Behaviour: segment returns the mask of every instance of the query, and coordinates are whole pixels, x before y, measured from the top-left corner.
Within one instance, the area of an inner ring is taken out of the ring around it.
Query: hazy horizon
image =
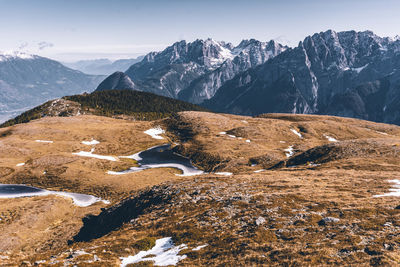
[[[400,24],[400,18],[396,14],[400,6],[399,1],[391,0],[375,1],[371,0],[335,1],[331,3],[314,0],[286,1],[281,2],[253,0],[246,3],[223,0],[217,1],[205,0],[201,1],[181,0],[162,1],[94,0],[81,1],[75,0],[66,1],[58,0],[0,0],[2,11],[0,22],[5,26],[0,33],[1,44],[0,51],[13,51],[18,50],[51,58],[64,62],[72,62],[80,60],[105,58],[112,60],[137,57],[152,51],[159,51],[177,41],[184,39],[188,41],[210,38],[220,41],[225,41],[237,44],[243,39],[253,38],[264,41],[273,39],[290,46],[295,46],[308,35],[330,29],[337,31],[352,30],[360,31],[369,30],[382,37],[393,37],[400,33],[396,26]]]

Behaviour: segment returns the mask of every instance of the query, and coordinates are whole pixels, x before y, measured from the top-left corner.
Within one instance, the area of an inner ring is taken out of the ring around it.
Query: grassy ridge
[[[94,92],[91,94],[78,95],[63,97],[65,99],[80,103],[83,109],[95,109],[99,114],[108,116],[113,115],[136,115],[139,113],[153,113],[158,116],[162,114],[170,114],[182,111],[192,110],[199,111],[206,111],[202,107],[178,100],[156,95],[151,93],[128,90],[109,90],[103,91]]]
[[[112,116],[125,115],[138,120],[154,120],[167,117],[174,113],[182,111],[206,111],[206,109],[196,105],[170,98],[156,95],[151,93],[128,90],[109,90],[107,91],[100,91],[89,94],[76,95],[63,97],[63,99],[75,102],[80,104],[82,114],[90,114],[104,116]],[[32,120],[41,118],[46,116],[50,116],[49,111],[52,101],[50,101],[25,112],[13,119],[7,121],[0,125],[0,128],[22,123],[26,123]],[[58,116],[71,116],[69,112],[60,112]]]

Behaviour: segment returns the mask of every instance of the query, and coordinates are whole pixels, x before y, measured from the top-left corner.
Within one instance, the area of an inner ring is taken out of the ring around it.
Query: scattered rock
[[[321,226],[323,226],[329,224],[336,223],[340,221],[340,219],[332,217],[326,217],[322,219],[317,223]]]
[[[262,217],[258,217],[256,220],[256,225],[258,226],[264,224],[266,221],[266,219]]]

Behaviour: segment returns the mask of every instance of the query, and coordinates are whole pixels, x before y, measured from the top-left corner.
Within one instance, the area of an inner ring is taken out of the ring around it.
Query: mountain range
[[[63,62],[64,65],[68,67],[88,74],[97,75],[109,75],[115,72],[120,71],[125,71],[132,65],[142,60],[144,56],[140,56],[136,58],[122,59],[112,61],[108,59],[81,60],[76,62]]]
[[[90,75],[68,68],[56,61],[43,57],[16,52],[9,54],[0,54],[0,120],[2,121],[32,107],[40,104],[50,99],[56,98],[61,96],[93,91],[104,76]]]
[[[265,62],[269,59],[277,55],[288,48],[274,41],[266,43],[255,40],[245,40],[235,47],[229,43],[215,41],[211,39],[205,40],[197,40],[193,42],[180,41],[160,52],[153,52],[146,55],[142,61],[131,66],[124,74],[113,75],[106,80],[99,86],[97,90],[119,89],[130,89],[150,92],[198,104],[213,97],[218,88],[228,80],[232,79],[236,74]],[[121,83],[119,79],[123,80]]]
[[[132,65],[126,72],[113,74],[100,84],[97,90],[128,89],[150,92],[202,105],[214,111],[245,115],[255,115],[272,112],[311,114],[325,114],[366,119],[374,121],[400,124],[400,112],[399,108],[400,98],[400,38],[379,37],[370,31],[359,32],[353,31],[336,32],[329,30],[306,37],[297,47],[289,48],[274,41],[264,42],[253,40],[244,40],[236,47],[229,43],[215,41],[211,39],[195,41],[191,43],[180,41],[160,52],[152,52],[145,56],[142,61]]]

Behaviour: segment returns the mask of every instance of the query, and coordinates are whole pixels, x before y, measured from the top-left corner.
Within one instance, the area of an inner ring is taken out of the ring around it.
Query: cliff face
[[[308,37],[295,48],[287,50],[275,58],[257,67],[244,72],[222,86],[213,99],[205,103],[206,106],[215,110],[229,113],[253,115],[268,112],[279,112],[325,114],[354,117],[384,122],[399,123],[398,103],[400,98],[399,84],[400,50],[400,41],[396,39],[382,38],[377,36],[371,32],[360,32],[350,31],[337,33],[331,30],[326,32],[316,34]]]

